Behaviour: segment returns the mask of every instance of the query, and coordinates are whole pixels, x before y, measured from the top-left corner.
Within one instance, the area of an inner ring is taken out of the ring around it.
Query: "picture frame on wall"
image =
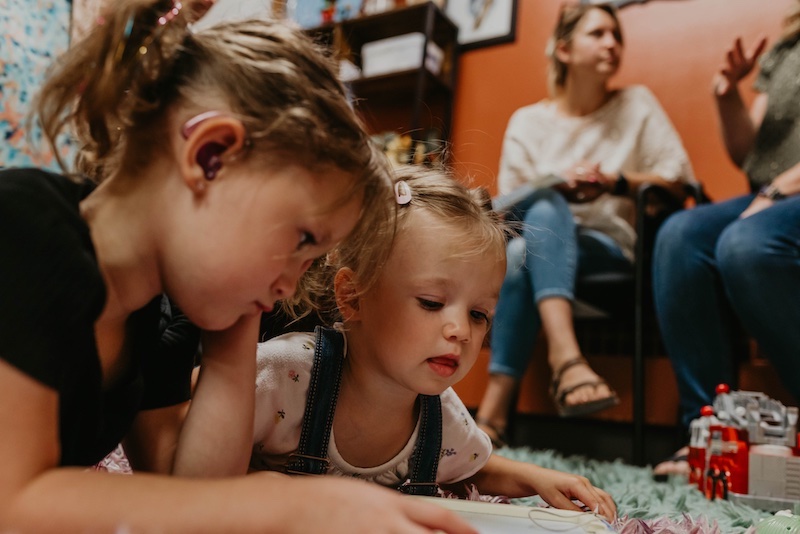
[[[625,7],[632,4],[644,4],[650,0],[585,0],[581,0],[581,4],[594,4],[609,3],[613,5],[618,9]]]
[[[459,28],[459,44],[462,50],[469,50],[498,44],[514,42],[516,35],[516,29],[518,0],[448,0],[445,6],[445,11],[448,16]]]
[[[359,15],[362,0],[285,0],[285,16],[296,23],[302,28],[312,28],[352,18]]]

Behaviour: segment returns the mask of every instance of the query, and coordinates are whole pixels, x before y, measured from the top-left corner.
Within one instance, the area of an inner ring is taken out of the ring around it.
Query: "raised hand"
[[[750,73],[754,67],[759,57],[763,52],[767,43],[766,37],[762,37],[751,50],[748,54],[744,49],[741,38],[737,37],[731,49],[726,52],[726,60],[715,77],[715,93],[719,96],[725,96],[736,86],[739,81]]]

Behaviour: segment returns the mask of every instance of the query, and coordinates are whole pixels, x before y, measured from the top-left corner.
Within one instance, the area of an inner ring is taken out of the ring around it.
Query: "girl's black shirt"
[[[58,393],[60,462],[63,466],[86,466],[98,462],[122,440],[139,410],[170,406],[189,400],[191,373],[199,335],[194,327],[179,339],[162,340],[161,296],[130,316],[126,324],[125,349],[130,364],[117,381],[104,390],[101,367],[96,344],[94,326],[104,307],[106,292],[88,227],[79,212],[79,204],[95,187],[90,181],[76,182],[57,174],[35,169],[10,169],[0,171],[0,358]]]

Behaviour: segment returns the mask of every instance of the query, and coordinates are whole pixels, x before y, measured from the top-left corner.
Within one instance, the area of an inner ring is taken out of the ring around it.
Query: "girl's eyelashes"
[[[317,241],[315,237],[311,232],[305,231],[301,231],[300,238],[297,247],[298,251],[299,250],[306,247],[311,247],[317,245]]]
[[[417,299],[419,303],[422,308],[427,310],[432,311],[440,310],[443,306],[443,304],[439,302],[419,297]]]
[[[488,313],[478,310],[472,310],[470,313],[471,317],[478,322],[489,324],[490,320]]]

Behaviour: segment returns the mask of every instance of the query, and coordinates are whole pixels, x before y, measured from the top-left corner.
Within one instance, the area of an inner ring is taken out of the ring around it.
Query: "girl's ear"
[[[355,274],[352,269],[344,267],[338,270],[334,279],[334,289],[337,305],[344,321],[349,322],[357,321],[360,319],[359,292],[356,280]]]
[[[247,142],[247,133],[242,123],[238,119],[211,111],[207,117],[198,116],[186,123],[183,129],[184,142],[179,153],[179,162],[181,173],[185,182],[196,192],[203,192],[210,181],[214,180],[222,170],[226,159],[240,152],[245,146]],[[199,121],[192,123],[199,117]],[[191,123],[191,127],[186,127]]]

